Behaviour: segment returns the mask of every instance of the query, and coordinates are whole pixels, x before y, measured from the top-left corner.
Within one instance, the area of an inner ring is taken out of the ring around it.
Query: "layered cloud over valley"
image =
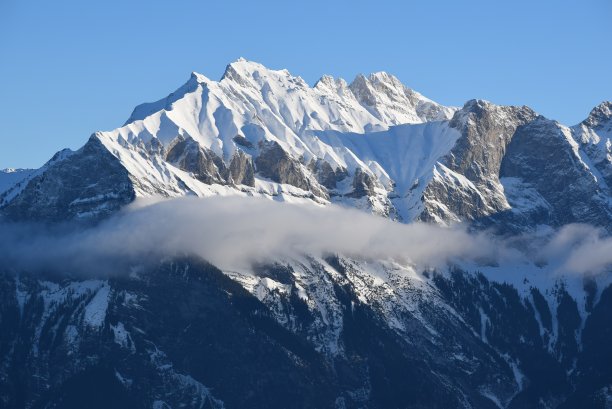
[[[565,272],[598,273],[612,263],[612,239],[604,237],[598,229],[583,225],[570,225],[551,235],[531,255],[520,254],[508,241],[483,233],[469,233],[462,227],[447,228],[420,223],[403,224],[355,210],[333,206],[297,205],[252,198],[219,197],[206,199],[188,198],[154,201],[138,201],[115,216],[93,227],[66,225],[52,227],[30,224],[1,224],[0,264],[13,270],[99,273],[110,274],[124,270],[126,266],[158,261],[163,258],[187,255],[196,255],[223,269],[248,269],[252,264],[305,255],[320,256],[335,254],[361,259],[388,259],[411,264],[418,268],[439,268],[453,261],[487,265],[533,259],[545,264],[554,261],[554,268]]]

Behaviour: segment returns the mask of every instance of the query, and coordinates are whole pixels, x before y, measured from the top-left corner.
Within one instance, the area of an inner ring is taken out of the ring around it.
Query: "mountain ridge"
[[[516,131],[539,116],[528,107],[503,107],[481,100],[470,100],[460,109],[443,107],[407,88],[388,73],[374,73],[367,77],[359,74],[351,84],[325,75],[312,87],[286,70],[270,70],[257,63],[240,59],[228,65],[220,81],[214,81],[194,72],[188,82],[163,99],[136,107],[125,126],[93,134],[129,173],[135,197],[153,195],[164,196],[234,194],[252,194],[282,200],[312,200],[319,203],[334,203],[354,207],[402,221],[422,220],[445,224],[484,220],[483,225],[501,224],[496,215],[508,215],[513,221],[508,223],[516,231],[518,219],[529,220],[528,214],[515,217],[518,207],[511,205],[500,179],[517,176],[500,174],[507,147]],[[588,127],[595,120],[588,120],[570,129],[552,122],[549,127],[559,127],[562,141],[555,154],[564,156],[568,151],[579,175],[597,186],[587,192],[565,192],[569,194],[592,196],[601,224],[609,228],[611,210],[607,199],[612,170],[608,131]],[[409,145],[392,152],[384,147],[390,138]],[[396,171],[402,166],[411,166],[414,180],[397,182],[407,174]],[[605,118],[606,102],[593,109],[591,117]],[[571,222],[594,222],[574,213],[560,220]],[[421,145],[422,157],[410,151]],[[76,195],[72,200],[85,201],[92,199]],[[559,225],[558,216],[550,216],[551,223]],[[113,192],[97,192],[94,196],[104,196]],[[342,143],[352,141],[353,151]],[[3,208],[12,206],[5,198]],[[561,209],[553,203],[547,209]],[[524,180],[529,187],[536,181]],[[575,150],[572,140],[579,141]],[[422,125],[428,128],[424,137]]]

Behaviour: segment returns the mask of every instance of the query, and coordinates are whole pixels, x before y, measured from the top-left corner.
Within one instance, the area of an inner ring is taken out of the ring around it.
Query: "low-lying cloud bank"
[[[0,224],[0,265],[17,270],[38,271],[42,270],[112,274],[130,264],[139,264],[145,261],[154,262],[166,257],[196,254],[221,268],[230,269],[248,268],[252,264],[305,254],[320,256],[332,253],[363,259],[392,259],[422,267],[438,267],[455,260],[486,264],[514,261],[519,257],[506,243],[485,234],[471,234],[460,228],[444,228],[418,223],[405,225],[350,209],[329,206],[324,208],[311,205],[294,205],[261,199],[232,197],[228,198],[185,198],[161,201],[153,204],[138,203],[95,227],[85,229],[68,226],[45,228],[37,225],[13,224]],[[569,226],[555,235],[536,255],[543,260],[560,260],[559,268],[580,272],[598,272],[612,263],[612,240],[603,237],[598,230],[588,226]]]
[[[606,236],[603,229],[583,224],[571,224],[563,227],[553,235],[538,253],[537,259],[553,264],[558,265],[557,270],[561,272],[591,274],[597,274],[612,268],[612,237]]]

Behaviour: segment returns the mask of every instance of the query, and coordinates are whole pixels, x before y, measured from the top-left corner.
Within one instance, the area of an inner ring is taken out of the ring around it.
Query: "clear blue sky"
[[[383,70],[397,75],[404,83],[436,101],[451,105],[461,105],[470,98],[484,98],[500,104],[526,104],[548,117],[567,124],[579,123],[599,101],[612,99],[612,4],[611,0],[415,1],[402,0],[216,1],[66,1],[0,0],[0,167],[38,167],[62,147],[79,148],[93,131],[117,128],[126,120],[135,105],[163,97],[186,81],[193,70],[218,80],[227,64],[241,56],[273,68],[285,68],[312,84],[325,73],[351,80],[356,74]]]

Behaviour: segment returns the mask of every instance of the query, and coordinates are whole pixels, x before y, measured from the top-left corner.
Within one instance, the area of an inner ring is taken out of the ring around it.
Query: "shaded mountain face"
[[[226,272],[194,258],[177,258],[128,275],[127,270],[105,280],[2,273],[0,315],[2,359],[0,397],[3,407],[79,407],[344,408],[472,408],[607,407],[612,370],[609,348],[611,338],[609,314],[612,301],[610,287],[601,292],[594,280],[584,283],[599,300],[587,302],[588,313],[584,314],[582,300],[575,299],[561,283],[543,291],[528,285],[519,288],[458,269],[443,273],[418,274],[408,267],[386,262],[366,263],[332,256],[322,259],[308,257],[281,263],[258,265],[246,273]]]
[[[122,407],[264,408],[539,408],[612,407],[612,365],[609,344],[612,301],[609,271],[596,276],[562,276],[544,266],[487,264],[418,270],[411,264],[336,255],[305,255],[254,265],[243,271],[226,271],[194,257],[179,257],[133,265],[88,280],[75,271],[60,276],[15,270],[13,265],[0,265],[0,406],[11,408]],[[504,236],[520,236],[573,223],[587,223],[609,233],[612,228],[612,141],[612,104],[603,102],[581,123],[570,128],[542,117],[527,107],[500,106],[481,100],[470,100],[461,108],[443,106],[412,90],[387,73],[360,75],[351,84],[325,75],[312,87],[285,70],[276,71],[242,59],[230,64],[219,82],[194,73],[187,83],[165,98],[136,107],[125,125],[114,130],[94,133],[79,151],[60,151],[39,170],[0,170],[0,215],[6,222],[95,224],[140,198],[196,196],[253,196],[291,203],[339,204],[406,223],[425,222],[446,226],[464,222],[473,230],[488,230]]]
[[[57,222],[81,218],[99,218],[110,215],[134,200],[133,186],[128,173],[118,160],[95,138],[91,138],[78,152],[67,154],[65,158],[57,157],[47,168],[28,176],[27,185],[22,188],[23,183],[15,188],[23,190],[11,199],[7,199],[8,203],[1,210],[9,220],[40,220]],[[12,190],[5,192],[10,196]]]

